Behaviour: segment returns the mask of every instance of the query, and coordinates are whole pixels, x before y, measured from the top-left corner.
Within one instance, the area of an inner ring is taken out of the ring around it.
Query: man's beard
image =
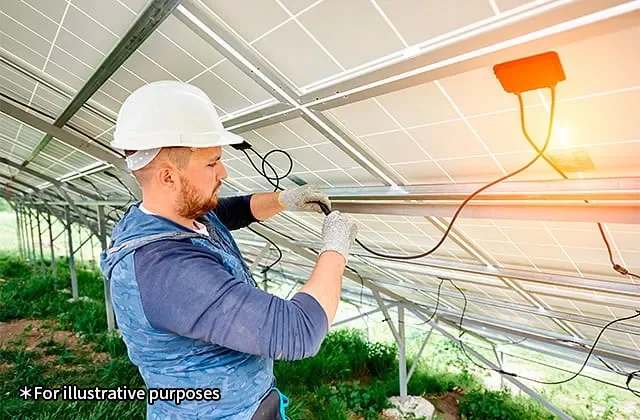
[[[187,178],[180,176],[182,187],[182,196],[177,203],[177,210],[179,215],[188,219],[193,220],[203,216],[216,207],[218,203],[217,197],[214,193],[215,189],[212,190],[211,194],[207,197],[199,197],[197,191]]]

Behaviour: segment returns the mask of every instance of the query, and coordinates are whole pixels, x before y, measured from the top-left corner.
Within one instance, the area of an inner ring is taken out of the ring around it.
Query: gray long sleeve
[[[298,293],[289,301],[270,294],[233,277],[214,256],[205,249],[187,241],[161,241],[147,245],[135,252],[135,270],[145,315],[154,328],[174,333],[178,335],[214,343],[234,350],[278,360],[297,360],[315,355],[328,332],[328,322],[325,312],[316,299],[305,293]]]

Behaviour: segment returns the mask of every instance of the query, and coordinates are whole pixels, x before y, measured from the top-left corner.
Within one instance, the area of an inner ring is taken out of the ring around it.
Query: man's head
[[[134,91],[124,102],[118,114],[112,147],[125,151],[127,165],[137,178],[143,190],[145,205],[151,203],[155,209],[182,219],[194,219],[208,212],[217,205],[217,193],[227,174],[221,160],[222,146],[243,143],[241,137],[225,130],[219,118],[215,105],[207,95],[196,86],[176,81],[160,81],[147,84]]]
[[[222,146],[205,148],[173,147],[162,148],[155,158],[148,164],[142,168],[133,172],[142,188],[145,198],[157,204],[162,203],[166,210],[187,219],[195,219],[205,214],[217,206],[217,195],[223,180],[227,178],[227,173],[222,161]],[[128,156],[132,155],[135,151],[125,151]]]

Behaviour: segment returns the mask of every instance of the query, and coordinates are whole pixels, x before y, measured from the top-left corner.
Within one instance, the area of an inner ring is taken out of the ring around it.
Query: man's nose
[[[228,174],[224,165],[222,161],[220,161],[220,164],[221,172],[219,176],[219,179],[223,180],[227,178],[228,176]]]

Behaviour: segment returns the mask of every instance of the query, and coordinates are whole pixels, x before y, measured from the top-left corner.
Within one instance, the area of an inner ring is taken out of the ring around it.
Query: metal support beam
[[[362,313],[356,316],[345,319],[338,322],[334,322],[331,326],[331,328],[337,327],[337,326],[349,323],[362,318],[365,317],[375,314],[382,311],[381,307],[373,310]],[[389,309],[391,307],[389,306],[385,306],[385,308]]]
[[[81,137],[63,129],[55,126],[37,116],[32,114],[5,100],[0,97],[0,112],[8,115],[30,126],[48,134],[68,145],[84,152],[95,158],[111,164],[118,170],[122,180],[135,195],[139,196],[141,192],[140,186],[135,179],[128,171],[123,158],[87,139]],[[21,171],[29,173],[55,185],[59,182],[49,177],[46,177],[36,171],[31,170],[25,166],[13,162],[7,163],[4,158],[0,158],[0,162],[8,164]],[[73,184],[67,183],[70,189],[78,188],[81,191],[75,191],[85,196],[98,200],[102,198],[90,191],[81,189]]]
[[[428,275],[447,278],[456,278],[455,273],[464,273],[497,277],[503,277],[554,286],[562,286],[611,293],[618,295],[622,294],[636,297],[640,296],[640,290],[637,285],[607,280],[600,280],[592,278],[564,275],[559,275],[548,273],[506,268],[491,267],[450,261],[446,262],[432,258],[420,263],[402,263],[383,260],[375,260],[376,264],[382,267],[411,273]]]
[[[185,0],[183,4],[177,8],[176,17],[245,73],[249,77],[273,95],[276,99],[302,112],[302,117],[322,133],[335,145],[375,177],[387,185],[398,183],[380,169],[380,162],[376,162],[374,158],[344,133],[322,114],[299,106],[300,99],[295,86],[291,85],[285,78],[266,61],[256,54],[228,29],[220,19],[209,11],[207,7],[200,2],[193,0]]]
[[[94,200],[89,199],[85,200],[74,200],[75,204],[79,206],[93,206],[104,205],[115,207],[120,207],[125,206],[131,203],[131,200],[124,199],[120,200],[119,199],[105,200]],[[64,200],[48,200],[46,201],[35,201],[35,204],[44,204],[53,205],[64,206],[68,204],[68,202]]]
[[[474,275],[494,277],[504,277],[529,282],[575,288],[585,290],[592,290],[619,295],[640,296],[640,290],[636,285],[609,280],[602,280],[594,278],[563,275],[519,269],[503,268],[492,266],[462,263],[440,259],[432,257],[419,263],[401,262],[378,258],[359,250],[357,246],[351,253],[355,256],[366,257],[368,262],[378,267],[395,271],[424,275],[441,278],[448,278],[472,282],[480,282],[482,278],[473,276]],[[321,245],[315,242],[303,241],[295,241],[296,245],[312,249],[320,249]],[[463,276],[470,273],[471,276]]]
[[[496,184],[476,197],[472,202],[501,201],[539,201],[563,203],[569,201],[598,200],[635,201],[640,200],[640,177],[625,177],[623,178],[591,178],[568,180],[513,181]],[[417,200],[422,201],[450,201],[461,202],[474,192],[486,184],[480,183],[460,183],[456,184],[432,184],[390,187],[342,187],[320,189],[332,200],[332,204],[341,205],[343,201],[380,201],[384,202]]]
[[[105,59],[52,125],[59,128],[63,127],[92,96],[156,29],[173,11],[179,4],[181,0],[153,0],[140,14],[138,18]],[[51,134],[47,134],[22,164],[27,166],[46,146],[53,137]]]
[[[27,78],[40,85],[58,96],[67,100],[71,100],[75,95],[75,89],[65,84],[41,69],[26,61],[21,57],[7,50],[0,47],[0,63]],[[97,117],[112,125],[116,123],[117,113],[98,103],[86,103],[84,106],[87,111]]]
[[[532,338],[541,343],[546,343],[557,347],[572,350],[580,348],[568,343],[576,343],[590,347],[594,343],[588,340],[573,337],[550,330],[542,329],[537,328],[493,318],[472,314],[466,314],[464,321],[464,326],[487,330],[518,337]],[[624,348],[604,343],[601,340],[592,354],[594,355],[620,362],[639,369],[640,352],[628,348]],[[441,314],[438,318],[438,322],[442,322],[451,327],[458,328],[459,318],[460,314],[453,311],[445,310],[438,310]]]
[[[66,229],[63,225],[63,229],[54,237],[54,241],[56,240],[66,232]]]
[[[548,344],[544,346],[534,347],[521,344],[513,349],[523,349],[566,361],[577,364],[579,367],[584,361],[584,353],[576,357],[570,357],[574,354],[565,350],[555,351],[550,351],[550,346]],[[587,362],[587,366],[607,373],[611,373],[611,371],[598,361],[595,359],[591,359]],[[517,358],[522,357],[502,350],[499,353],[501,358],[502,366],[505,366],[504,362],[505,356],[513,357]],[[531,340],[531,342],[535,342],[535,340]]]
[[[553,205],[549,203],[476,203],[472,200],[465,207],[459,217],[467,218],[519,220],[561,221],[568,222],[601,222],[631,224],[640,224],[640,203],[617,203],[613,204],[577,202]],[[364,202],[345,202],[333,201],[332,208],[344,213],[396,215],[420,217],[432,216],[443,217],[452,217],[460,204],[411,203],[385,202],[370,203]]]
[[[17,184],[27,188],[32,191],[36,189],[35,187],[27,183],[17,179],[14,177],[1,173],[0,172],[0,177],[6,179],[10,181],[9,184],[3,184],[7,186],[13,186],[10,184]]]
[[[78,290],[77,277],[75,265],[73,245],[72,232],[72,225],[69,206],[65,207],[66,219],[66,225],[68,245],[69,257],[69,263],[71,278],[72,293],[72,297],[75,301],[79,297]]]
[[[43,180],[52,184],[58,187],[63,186],[60,182],[50,177],[30,168],[23,166],[3,157],[0,157],[0,163],[5,164],[12,167],[23,171],[33,176]],[[66,187],[75,192],[84,196],[92,198],[97,200],[101,198],[96,193],[77,186],[73,184],[67,183]],[[35,187],[31,187],[31,188],[35,190]]]
[[[93,232],[97,235],[98,231],[97,226],[89,221],[88,219],[71,198],[62,186],[56,186],[58,190],[65,199],[70,206],[75,210],[75,214],[79,217],[81,222],[86,226]]]
[[[571,420],[572,418],[556,407],[532,389],[512,376],[501,374],[501,377],[503,377],[515,385],[528,395],[536,400],[547,409],[562,419]],[[498,369],[500,368],[467,345],[465,348],[467,352],[491,369]],[[452,335],[432,321],[429,322],[434,330],[435,330],[453,342],[460,345],[460,340]],[[421,313],[416,310],[415,315],[426,321],[428,319]]]
[[[83,255],[82,253],[82,249],[85,244],[90,241],[90,239],[94,236],[91,234],[83,241],[82,241],[80,245],[75,249],[74,253],[80,253],[80,260],[83,261],[84,261]],[[79,236],[79,241],[81,238],[81,233],[80,229],[78,230]]]
[[[1,194],[4,197],[8,200],[18,200],[22,199],[27,192],[15,186],[8,183],[0,183],[0,186],[2,186],[3,190]]]
[[[385,316],[385,320],[396,342],[399,344],[401,340],[400,335],[393,323],[393,319],[391,317],[390,313],[387,308],[387,305],[384,304],[379,292],[374,290],[373,294],[378,304],[379,308],[383,312]]]
[[[105,305],[108,329],[108,331],[113,331],[115,328],[115,320],[112,302],[112,299],[109,279],[103,276],[104,284]],[[107,235],[104,210],[104,206],[98,206],[97,209],[99,229],[99,238],[102,252],[106,252],[108,247],[107,242]]]
[[[617,31],[636,24],[639,15],[631,2],[624,0],[602,0],[595,2],[588,0],[579,0],[570,2],[557,1],[549,2],[522,12],[515,18],[508,13],[483,27],[450,37],[435,44],[427,44],[406,58],[400,53],[396,55],[396,62],[386,66],[378,65],[361,75],[350,75],[344,80],[328,84],[307,93],[301,97],[301,103],[318,110],[325,110],[426,83],[537,53],[564,45]]]
[[[415,51],[406,50],[391,57],[386,62],[373,64],[370,68],[354,70],[321,85],[317,84],[304,88],[303,96],[295,96],[296,102],[291,108],[321,111],[449,77],[481,68],[487,68],[497,63],[539,53],[546,50],[618,31],[637,24],[639,15],[635,2],[620,0],[604,0],[597,2],[589,0],[576,0],[571,2],[561,1],[540,2],[535,6],[523,9],[515,15],[508,12],[496,17],[490,22],[463,33],[454,34],[437,42],[412,47]],[[264,124],[271,117],[275,119],[274,123],[299,117],[293,113],[288,118],[282,119],[282,111],[278,109],[267,115],[260,115],[253,121],[242,121],[249,126],[254,122]],[[221,32],[207,20],[206,24],[216,34]],[[177,17],[187,24],[186,18],[178,13]],[[196,14],[198,10],[188,9]]]
[[[268,253],[271,246],[268,242],[262,249],[259,254],[253,262],[249,268],[252,273],[258,265],[267,254]]]
[[[426,346],[432,334],[433,330],[432,326],[427,334],[427,335],[423,341],[419,350],[414,360],[406,379],[407,383],[407,385],[410,380],[412,375],[415,371],[424,349]]]
[[[493,308],[505,309],[528,314],[550,318],[555,318],[598,328],[602,328],[610,321],[597,318],[565,312],[548,309],[542,310],[533,306],[499,300],[475,295],[467,292],[465,294],[468,302],[484,306],[489,311]],[[378,277],[366,276],[367,279],[377,284],[390,286],[401,287],[411,290],[437,294],[439,288],[406,282],[401,285]],[[640,326],[635,326],[629,323],[617,323],[608,328],[609,330],[632,334],[640,336]],[[457,291],[447,290],[444,287],[440,289],[440,295],[457,299],[462,299],[462,296]],[[455,279],[455,275],[450,278]]]
[[[602,328],[610,321],[602,319],[553,310],[541,310],[531,306],[481,297],[467,293],[466,296],[468,302],[486,306],[491,310],[497,308],[512,310],[536,316],[541,316],[549,318],[556,318],[563,321],[582,324],[598,328]],[[415,294],[410,291],[425,292],[435,294],[438,292],[436,288],[410,282],[405,282],[401,285],[397,283],[380,277],[366,276],[366,280],[380,286],[402,287],[407,289],[408,293]],[[634,325],[629,323],[617,323],[610,326],[608,330],[631,334],[640,335],[640,329]],[[458,292],[441,288],[440,293],[441,310],[444,296],[455,298],[461,298]],[[628,309],[633,310],[637,307],[633,305],[632,300]],[[298,276],[292,275],[287,276],[298,281]],[[448,305],[453,309],[459,310],[456,305]],[[458,312],[450,312],[453,314]]]

